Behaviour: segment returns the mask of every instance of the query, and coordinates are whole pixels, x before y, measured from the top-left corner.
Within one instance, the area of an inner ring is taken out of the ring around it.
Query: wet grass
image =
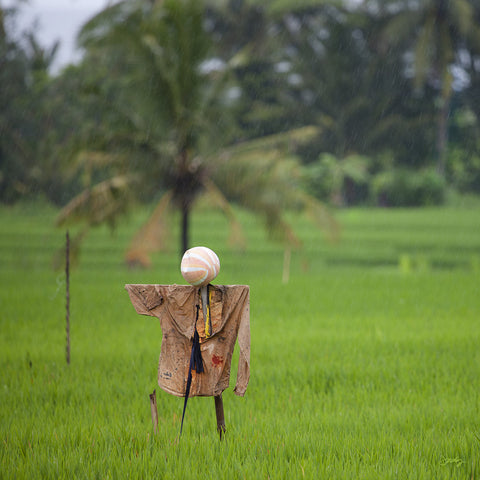
[[[337,213],[342,227],[342,242],[329,246],[304,219],[295,219],[305,249],[293,253],[289,284],[282,284],[283,249],[267,241],[258,221],[240,211],[248,246],[243,254],[226,247],[227,223],[215,211],[197,214],[192,225],[193,244],[206,244],[218,252],[223,266],[217,283],[248,283],[251,287],[252,372],[246,397],[237,398],[229,388],[224,395],[228,439],[220,444],[216,435],[213,399],[196,397],[189,402],[182,439],[176,444],[183,401],[157,389],[160,424],[159,434],[153,436],[148,395],[155,387],[161,332],[157,320],[136,315],[122,286],[126,283],[183,283],[178,270],[179,258],[176,248],[155,255],[152,270],[128,270],[121,257],[133,230],[148,214],[142,209],[111,236],[105,228],[94,232],[85,245],[80,264],[71,274],[72,364],[65,363],[65,276],[50,269],[53,252],[64,244],[64,232],[52,228],[55,211],[49,207],[0,209],[0,478],[369,478],[480,478],[480,306],[479,285],[480,225],[475,209],[383,210],[350,210]]]

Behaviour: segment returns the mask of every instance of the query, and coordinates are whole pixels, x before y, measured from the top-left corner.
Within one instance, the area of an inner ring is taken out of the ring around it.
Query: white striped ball
[[[218,274],[220,270],[220,262],[218,256],[210,249],[206,247],[200,246],[191,248],[184,253],[181,263],[181,273],[183,277],[189,284],[201,287],[206,285],[212,281]]]

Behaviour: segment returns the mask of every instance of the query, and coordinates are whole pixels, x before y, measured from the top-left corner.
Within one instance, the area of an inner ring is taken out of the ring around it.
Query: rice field
[[[340,211],[335,214],[341,228],[340,242],[330,244],[304,217],[292,218],[304,248],[292,252],[288,283],[284,283],[284,250],[268,240],[259,220],[242,211],[237,211],[247,240],[244,252],[228,245],[228,225],[219,212],[206,209],[194,213],[191,245],[207,245],[218,253],[223,267],[215,283],[251,285],[251,380],[244,398],[233,395],[237,359],[232,362],[231,386],[223,393],[227,430],[225,441],[219,442],[212,398],[193,398],[189,400],[182,437],[178,438],[183,402],[156,387],[157,364],[161,345],[161,330],[156,318],[136,315],[124,287],[124,283],[184,283],[179,271],[178,222],[172,224],[170,249],[153,255],[151,270],[128,269],[122,257],[133,233],[147,216],[149,208],[140,208],[112,234],[105,227],[92,232],[85,242],[79,265],[72,269],[70,281],[71,365],[65,362],[65,273],[52,268],[52,256],[64,246],[66,232],[53,228],[56,211],[47,205],[0,206],[0,479],[125,478],[279,479],[288,478],[372,479],[480,479],[480,220],[478,208],[393,210],[359,209]],[[156,388],[159,414],[159,432],[153,433],[148,395]]]

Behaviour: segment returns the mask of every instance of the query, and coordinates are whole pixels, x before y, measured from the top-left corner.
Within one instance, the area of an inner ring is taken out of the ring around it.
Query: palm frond
[[[165,248],[168,243],[170,229],[168,228],[169,216],[170,210],[174,207],[173,198],[173,191],[169,190],[163,195],[152,214],[147,221],[135,235],[130,244],[125,256],[127,262],[130,266],[139,265],[145,268],[151,266],[150,254]]]
[[[239,143],[231,146],[223,150],[221,157],[227,157],[237,155],[253,151],[258,153],[260,151],[268,151],[274,149],[280,149],[286,151],[292,151],[297,147],[310,141],[318,135],[320,130],[317,126],[310,125],[271,135]]]
[[[81,249],[81,245],[88,234],[90,230],[89,226],[86,226],[76,234],[70,237],[69,252],[69,261],[71,267],[75,267],[79,262]],[[65,248],[61,246],[54,254],[52,263],[54,270],[62,270],[65,266]]]
[[[211,201],[222,210],[229,222],[230,229],[229,242],[231,245],[240,249],[244,250],[246,246],[246,240],[240,223],[236,217],[231,205],[217,186],[209,178],[205,178],[202,182],[205,188],[206,193]]]
[[[392,45],[396,45],[405,39],[411,37],[414,33],[417,26],[419,13],[408,9],[397,13],[390,19],[384,28],[382,33],[387,42]]]
[[[307,215],[324,233],[326,237],[331,243],[335,243],[339,241],[341,232],[340,225],[324,204],[316,199],[312,196],[305,193],[302,200],[305,207],[305,211]]]
[[[432,64],[432,60],[434,56],[434,31],[435,27],[434,18],[428,17],[424,25],[423,26],[418,38],[415,50],[415,84],[417,88],[421,88],[425,84],[428,72]]]
[[[84,183],[86,187],[89,186],[91,177],[93,170],[102,169],[118,163],[119,159],[118,155],[106,152],[87,150],[81,150],[75,154],[70,164],[70,168],[66,174],[66,178],[70,179],[78,175],[82,170],[84,177]]]
[[[119,215],[126,212],[130,199],[130,188],[135,178],[133,175],[119,175],[104,181],[91,188],[87,188],[81,193],[75,197],[62,209],[57,217],[56,222],[56,226],[66,226],[75,223],[83,222],[91,226],[98,225],[105,222],[113,227]]]
[[[117,25],[122,23],[137,10],[140,3],[139,1],[123,0],[106,7],[85,23],[77,37],[77,43],[85,48],[94,45],[98,45],[99,41],[107,36],[111,29],[114,29]]]
[[[366,183],[368,179],[369,175],[368,171],[369,161],[368,157],[363,156],[355,154],[351,154],[346,157],[341,161],[342,165],[343,172],[345,177],[353,180],[357,183]]]
[[[449,5],[452,10],[451,14],[452,16],[454,25],[458,26],[459,32],[463,35],[468,35],[475,27],[475,17],[472,4],[467,0],[455,0],[455,2],[451,2]]]
[[[218,167],[214,174],[215,184],[221,186],[224,195],[231,200],[235,201],[262,217],[270,237],[294,248],[300,247],[301,242],[295,233],[293,228],[285,219],[284,211],[293,210],[306,210],[318,226],[327,231],[327,235],[332,239],[338,238],[338,228],[333,218],[322,204],[303,192],[300,186],[301,182],[301,169],[298,161],[292,154],[279,149],[273,149],[272,145],[282,145],[283,141],[276,134],[275,139],[269,139],[264,144],[259,140],[255,142],[257,146],[269,145],[270,149],[259,148],[255,149],[250,145],[246,148],[240,148],[230,152],[217,163]]]

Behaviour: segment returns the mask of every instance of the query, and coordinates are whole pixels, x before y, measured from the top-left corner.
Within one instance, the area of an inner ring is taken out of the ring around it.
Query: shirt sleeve
[[[239,345],[239,358],[237,378],[236,385],[234,389],[234,393],[239,396],[244,396],[249,381],[250,371],[250,329],[249,300],[249,288],[247,285],[241,314],[237,340]]]
[[[131,301],[137,313],[143,315],[154,316],[158,316],[158,308],[164,304],[164,299],[160,292],[160,290],[157,285],[139,284],[126,284],[125,287],[129,295]]]

